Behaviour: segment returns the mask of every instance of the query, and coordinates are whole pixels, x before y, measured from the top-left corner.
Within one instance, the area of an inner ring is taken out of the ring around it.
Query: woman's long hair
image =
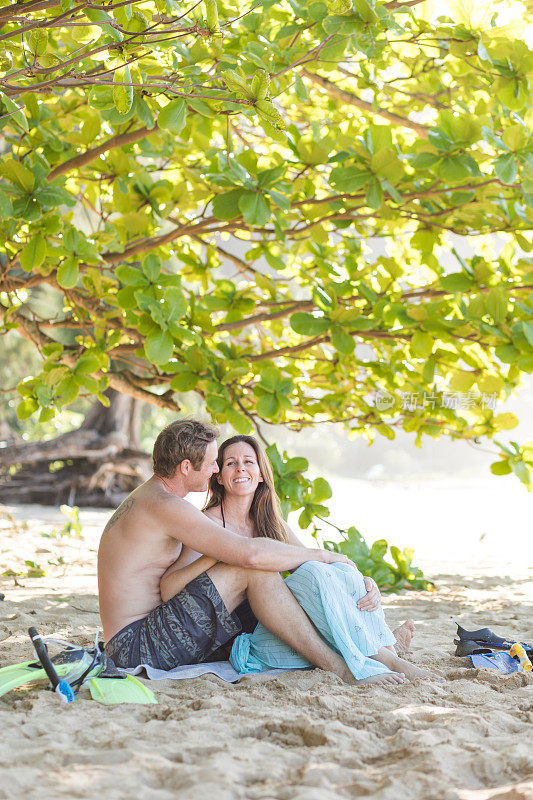
[[[255,453],[263,481],[259,483],[254,494],[249,514],[254,524],[258,536],[287,542],[288,538],[282,518],[279,500],[275,491],[274,480],[271,466],[267,456],[257,440],[253,436],[243,435],[237,435],[228,439],[220,446],[217,459],[218,467],[222,470],[225,450],[230,446],[242,441],[252,447]],[[221,506],[225,497],[225,488],[217,481],[217,475],[213,474],[210,481],[208,498],[203,510]]]

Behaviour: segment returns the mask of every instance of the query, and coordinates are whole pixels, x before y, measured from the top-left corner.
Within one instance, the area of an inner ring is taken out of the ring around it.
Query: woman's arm
[[[166,602],[177,594],[203,572],[209,569],[217,563],[217,559],[202,555],[188,547],[184,546],[179,557],[166,571],[163,575],[160,582],[160,591],[163,602]]]

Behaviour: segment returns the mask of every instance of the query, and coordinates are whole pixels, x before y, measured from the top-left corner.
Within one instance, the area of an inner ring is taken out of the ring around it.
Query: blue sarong
[[[362,575],[353,565],[342,563],[327,564],[311,561],[303,564],[293,573],[286,578],[285,582],[314,625],[325,642],[343,657],[356,680],[391,671],[384,665],[368,656],[377,654],[381,647],[395,645],[395,637],[385,622],[382,606],[373,612],[359,610],[356,604],[367,592]],[[271,668],[309,668],[313,665],[288,645],[279,639],[259,623],[253,633],[245,633],[235,639],[230,656],[230,661],[235,670],[242,674],[259,672]]]

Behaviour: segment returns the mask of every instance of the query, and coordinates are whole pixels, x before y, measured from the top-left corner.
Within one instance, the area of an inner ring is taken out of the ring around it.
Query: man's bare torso
[[[167,533],[158,520],[162,517],[154,512],[158,504],[172,502],[181,503],[188,502],[178,498],[172,498],[153,477],[131,493],[115,512],[107,524],[101,539],[98,556],[98,574],[101,618],[106,642],[127,625],[146,616],[161,603],[160,582],[163,573],[179,556],[182,546],[181,542]]]

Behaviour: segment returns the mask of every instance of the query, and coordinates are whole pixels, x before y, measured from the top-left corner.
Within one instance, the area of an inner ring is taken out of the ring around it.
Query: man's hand
[[[332,551],[326,550],[322,550],[318,552],[320,552],[321,556],[320,560],[327,564],[338,563],[346,563],[351,565],[357,568],[353,561],[343,554]]]
[[[381,595],[378,587],[375,581],[369,577],[364,577],[364,583],[368,593],[358,601],[357,608],[363,611],[374,611],[381,605]]]

